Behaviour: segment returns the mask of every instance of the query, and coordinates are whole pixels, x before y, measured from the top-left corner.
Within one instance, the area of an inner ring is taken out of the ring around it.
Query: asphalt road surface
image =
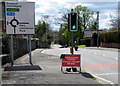
[[[117,49],[113,49],[97,48],[79,48],[78,51],[74,51],[75,54],[80,54],[81,56],[81,66],[83,71],[83,69],[90,73],[95,77],[96,77],[99,82],[103,84],[118,84],[118,51]],[[59,49],[60,45],[52,45],[52,49],[47,49],[41,52],[45,54],[54,55],[60,57],[61,54],[70,54],[70,49],[68,48],[60,48]]]

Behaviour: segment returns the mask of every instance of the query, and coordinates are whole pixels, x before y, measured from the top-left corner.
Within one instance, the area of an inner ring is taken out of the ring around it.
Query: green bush
[[[120,38],[120,30],[115,31],[105,32],[100,34],[100,38],[101,42],[112,43],[120,43],[119,36]]]
[[[80,40],[80,45],[92,46],[91,45],[91,38],[85,38]]]

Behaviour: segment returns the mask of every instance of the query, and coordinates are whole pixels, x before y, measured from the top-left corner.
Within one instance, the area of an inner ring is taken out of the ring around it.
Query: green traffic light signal
[[[74,25],[73,24],[72,29],[75,29],[77,27]]]
[[[75,12],[70,12],[72,13],[68,14],[68,29],[70,32],[74,32],[78,31],[78,14]]]

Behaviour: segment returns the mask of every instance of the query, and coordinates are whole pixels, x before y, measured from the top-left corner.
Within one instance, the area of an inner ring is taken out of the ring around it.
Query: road
[[[83,71],[83,69],[90,73],[95,77],[96,77],[99,82],[105,84],[118,84],[118,51],[114,49],[109,50],[109,49],[106,50],[105,48],[105,50],[101,48],[97,49],[98,48],[79,48],[78,51],[73,52],[76,54],[81,54],[81,66]],[[60,48],[59,49],[60,45],[53,45],[51,49],[47,49],[41,52],[45,54],[54,55],[60,57],[61,54],[70,54],[69,50],[70,52],[69,48]]]

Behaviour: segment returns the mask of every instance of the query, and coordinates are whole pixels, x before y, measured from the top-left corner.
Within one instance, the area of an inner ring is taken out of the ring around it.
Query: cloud
[[[119,2],[119,0],[81,0],[81,2]]]
[[[95,4],[89,3],[76,3],[76,6],[79,5],[85,6],[90,7],[88,6],[93,6]]]
[[[111,21],[110,23],[111,18],[105,18],[107,19],[102,19],[98,22],[101,22],[99,23],[100,29],[109,28],[110,28]]]
[[[51,26],[52,30],[57,31],[59,31],[60,26],[55,24],[51,24]]]
[[[35,3],[40,3],[38,6],[40,7],[35,9],[37,10],[34,11],[38,12],[45,13],[49,12],[49,10],[54,10],[52,9],[56,10],[55,9],[57,10],[55,6],[56,5],[52,3],[52,4],[48,2],[44,1],[43,3],[43,0],[41,0]]]
[[[26,0],[28,1],[35,2],[35,20],[37,25],[38,20],[42,20],[42,16],[45,15],[49,15],[49,21],[51,25],[52,29],[54,29],[52,28],[58,29],[59,26],[53,23],[56,23],[56,18],[61,18],[63,14],[65,9],[69,9],[73,8],[78,5],[86,6],[90,9],[94,11],[99,11],[100,13],[100,28],[109,27],[111,17],[110,19],[110,15],[115,16],[116,16],[114,12],[115,12],[116,9],[117,11],[117,2],[120,0],[97,0],[99,1],[93,0]],[[96,16],[96,15],[97,14],[93,15]],[[59,13],[62,12],[61,14]]]
[[[116,12],[116,10],[105,10],[101,13],[100,14],[100,28],[102,29],[106,28],[110,28],[111,26],[110,27],[111,21],[111,19],[115,17],[117,17]]]
[[[117,17],[117,10],[103,10],[103,13],[100,14],[103,15],[110,17],[109,16]]]

